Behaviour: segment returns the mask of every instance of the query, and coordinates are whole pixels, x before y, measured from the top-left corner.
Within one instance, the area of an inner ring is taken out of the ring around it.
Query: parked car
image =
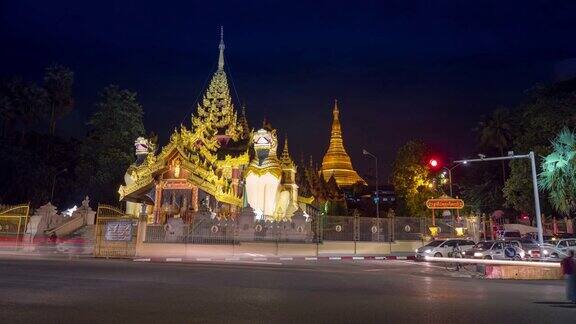
[[[416,260],[423,260],[427,256],[442,257],[446,257],[458,246],[462,252],[467,251],[475,245],[474,241],[466,239],[437,239],[439,240],[434,240],[416,250]]]
[[[520,242],[516,240],[498,240],[494,241],[482,241],[478,243],[471,249],[465,252],[465,257],[468,258],[501,260],[510,259],[520,260],[525,258],[526,254]]]
[[[576,239],[559,239],[555,237],[547,237],[548,239],[541,246],[536,239],[531,236],[525,236],[520,241],[524,250],[525,250],[528,257],[541,260],[559,260],[567,256],[570,249],[576,250]]]
[[[543,255],[541,257],[545,258],[560,259],[568,255],[570,250],[576,251],[576,239],[557,239],[553,238],[553,239],[546,241],[543,245],[541,250]],[[535,253],[537,251],[530,251]]]

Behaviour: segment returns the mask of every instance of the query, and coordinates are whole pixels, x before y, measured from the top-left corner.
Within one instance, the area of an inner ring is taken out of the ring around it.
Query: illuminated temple
[[[179,218],[188,223],[200,212],[208,213],[214,217],[230,219],[248,210],[259,220],[289,220],[296,215],[305,215],[314,198],[308,184],[302,186],[303,191],[299,193],[298,181],[308,182],[306,177],[297,177],[297,167],[290,156],[287,138],[284,142],[281,155],[277,154],[279,142],[275,131],[268,122],[255,132],[250,130],[245,112],[238,113],[232,101],[225,67],[223,35],[220,38],[218,66],[191,119],[191,127],[181,126],[173,132],[167,145],[156,153],[156,143],[140,137],[135,142],[137,161],[129,167],[124,178],[125,183],[118,190],[121,201],[126,201],[126,212],[135,215],[147,214],[150,223],[164,224],[171,218]]]
[[[366,186],[366,182],[357,174],[352,165],[351,160],[344,147],[341,126],[339,116],[339,110],[337,101],[335,101],[333,111],[333,120],[329,147],[323,159],[320,172],[325,181],[329,181],[330,177],[334,177],[339,187],[343,188],[350,187],[358,183]]]

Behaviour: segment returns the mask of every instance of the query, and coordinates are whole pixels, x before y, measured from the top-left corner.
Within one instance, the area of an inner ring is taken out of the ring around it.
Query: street
[[[570,322],[576,317],[576,306],[564,303],[563,281],[492,281],[467,277],[462,274],[446,272],[442,267],[408,261],[317,262],[259,263],[143,263],[124,260],[27,260],[15,258],[2,258],[0,262],[0,317],[4,323],[57,323],[70,322],[113,323],[145,323],[158,322],[181,323],[230,322],[239,323],[282,323],[313,322],[332,323],[371,322],[375,323],[426,322],[460,323],[539,322]]]

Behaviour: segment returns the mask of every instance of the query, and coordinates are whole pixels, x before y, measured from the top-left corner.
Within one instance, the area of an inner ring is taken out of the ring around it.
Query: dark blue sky
[[[3,1],[0,7],[2,47],[0,57],[2,75],[16,74],[40,82],[43,68],[56,61],[75,70],[77,110],[59,127],[63,133],[82,134],[99,90],[112,83],[137,92],[145,110],[146,129],[159,133],[164,140],[182,120],[188,121],[197,97],[216,65],[219,26],[224,25],[228,68],[252,126],[257,128],[266,115],[282,136],[288,133],[294,158],[311,154],[319,161],[327,148],[333,99],[339,99],[346,146],[360,174],[369,173],[371,163],[360,154],[363,147],[380,156],[381,172],[388,173],[398,147],[410,138],[422,138],[445,156],[457,158],[469,154],[475,145],[473,129],[480,116],[499,106],[516,104],[527,89],[572,75],[576,72],[576,3],[571,1],[309,1],[298,3],[294,1],[201,1],[120,1],[116,3],[105,1]]]

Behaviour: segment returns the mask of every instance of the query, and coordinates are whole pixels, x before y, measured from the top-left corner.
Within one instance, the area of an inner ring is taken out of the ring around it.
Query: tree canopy
[[[543,158],[542,165],[542,171],[539,175],[539,186],[548,192],[548,198],[554,209],[561,214],[567,216],[573,215],[576,210],[576,134],[565,127],[552,142],[552,152]]]
[[[122,182],[124,174],[129,166],[134,160],[134,141],[137,137],[145,135],[142,106],[138,103],[136,93],[112,85],[105,88],[99,95],[99,101],[96,105],[97,110],[91,118],[89,123],[91,129],[82,146],[81,153],[81,163],[78,171],[81,179],[86,182],[88,190],[97,202],[116,204],[118,200],[117,189]]]
[[[393,165],[392,181],[397,195],[402,198],[399,202],[398,209],[398,214],[406,214],[412,216],[420,216],[426,213],[425,201],[435,194],[434,188],[429,170],[425,161],[428,153],[428,149],[424,143],[420,141],[409,141],[398,150],[396,159]]]

